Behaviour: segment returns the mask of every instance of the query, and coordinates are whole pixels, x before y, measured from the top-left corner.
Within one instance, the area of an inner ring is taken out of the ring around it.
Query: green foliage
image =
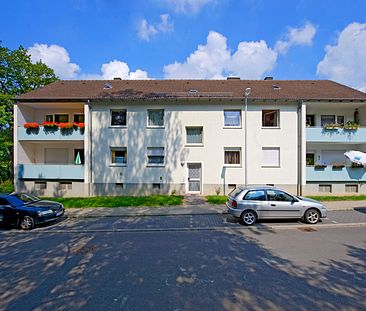
[[[26,49],[21,46],[14,51],[2,46],[0,40],[0,181],[11,178],[12,172],[13,120],[13,103],[16,96],[46,85],[57,80],[54,71],[41,62],[33,63]]]
[[[134,197],[130,196],[104,197],[98,197],[76,198],[47,198],[47,200],[51,200],[59,202],[63,204],[67,208],[77,208],[100,207],[108,207],[112,208],[117,207],[139,207],[147,206],[152,207],[165,206],[182,205],[183,200],[183,196],[171,196],[158,195],[154,196],[138,196]]]
[[[0,193],[12,193],[14,191],[14,187],[12,182],[11,180],[7,180],[3,182],[0,182]]]
[[[307,196],[310,198],[320,201],[361,201],[366,200],[366,196],[362,195],[358,195],[360,196]]]
[[[211,196],[206,196],[206,199],[209,204],[225,204],[227,200],[227,196],[213,195],[209,195]]]

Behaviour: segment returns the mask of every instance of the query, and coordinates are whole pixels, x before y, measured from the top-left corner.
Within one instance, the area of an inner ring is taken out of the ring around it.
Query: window
[[[36,181],[35,183],[34,181],[34,186],[35,190],[43,190],[47,189],[47,182],[41,181]]]
[[[45,122],[53,122],[53,115],[46,115],[45,118]]]
[[[164,125],[164,109],[148,109],[148,126],[155,127],[163,127]]]
[[[164,151],[164,147],[148,147],[147,150],[148,165],[164,165],[164,157],[165,159]]]
[[[262,110],[262,126],[265,127],[279,127],[279,110]]]
[[[160,189],[161,188],[161,184],[159,183],[153,183],[153,189]]]
[[[332,191],[332,185],[328,184],[320,184],[319,187],[319,192],[331,193]]]
[[[54,117],[54,122],[59,123],[68,123],[69,121],[69,115],[67,114],[55,114]]]
[[[124,184],[122,183],[115,183],[116,188],[121,189],[125,188],[124,187]]]
[[[186,140],[187,144],[203,144],[203,127],[186,127]]]
[[[280,148],[276,147],[263,147],[262,150],[262,167],[280,167]]]
[[[239,110],[225,110],[224,113],[224,126],[227,127],[240,127],[241,125],[241,111]]]
[[[344,125],[344,116],[337,116],[337,124],[342,125]]]
[[[315,162],[315,154],[313,153],[306,153],[306,165],[309,166],[314,166]]]
[[[224,163],[227,165],[240,165],[241,163],[241,148],[225,148],[224,153]]]
[[[247,193],[244,198],[244,200],[249,200],[262,201],[266,201],[266,197],[265,192],[261,190],[259,190],[253,191],[255,190],[247,192]]]
[[[111,126],[126,126],[127,124],[127,112],[124,108],[124,110],[111,110]]]
[[[358,185],[356,184],[346,184],[345,187],[345,192],[358,193]]]
[[[267,195],[268,201],[282,201],[291,202],[295,199],[292,196],[284,192],[276,190],[267,190]]]
[[[113,164],[126,165],[127,163],[127,149],[126,147],[123,147],[119,148],[111,148],[111,163]]]
[[[306,115],[306,125],[307,127],[311,127],[315,126],[315,116],[313,115]]]
[[[323,127],[328,124],[335,124],[344,125],[344,116],[326,115],[321,115],[321,126]]]
[[[72,182],[59,182],[60,189],[63,190],[71,190],[72,188]]]
[[[84,123],[85,121],[85,119],[84,114],[74,114],[74,122],[77,123]]]

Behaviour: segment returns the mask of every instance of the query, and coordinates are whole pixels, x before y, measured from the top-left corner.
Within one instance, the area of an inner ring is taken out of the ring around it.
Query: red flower
[[[85,123],[79,123],[78,126],[80,129],[84,129],[85,127]]]
[[[44,122],[41,124],[45,127],[53,128],[54,127],[58,127],[58,124],[54,122]]]
[[[29,129],[37,129],[39,128],[39,124],[35,122],[28,122],[30,123],[25,123],[24,126],[24,128]]]
[[[73,129],[74,126],[73,123],[60,123],[58,124],[59,128],[64,129]]]

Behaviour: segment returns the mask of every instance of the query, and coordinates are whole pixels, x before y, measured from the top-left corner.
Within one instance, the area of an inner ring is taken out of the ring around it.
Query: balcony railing
[[[22,179],[52,179],[75,180],[84,180],[84,165],[75,165],[69,164],[71,165],[45,164],[18,164],[18,177]]]
[[[75,130],[73,129],[67,130],[57,129],[53,130],[51,129],[47,129],[43,127],[39,127],[38,129],[27,129],[23,127],[18,127],[18,140],[21,141],[35,141],[33,140],[42,141],[52,140],[73,141],[84,140],[84,131],[79,129]]]
[[[333,167],[331,164],[322,168],[318,168],[313,166],[306,166],[306,181],[317,182],[360,182],[366,182],[366,169],[363,167],[358,168],[352,167],[345,167],[341,168]]]
[[[351,143],[366,143],[366,128],[350,129],[337,128],[335,129],[325,129],[321,127],[307,127],[306,130],[306,142],[328,142]]]

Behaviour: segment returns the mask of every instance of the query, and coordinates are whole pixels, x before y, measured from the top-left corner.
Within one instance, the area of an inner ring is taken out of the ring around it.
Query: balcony
[[[18,164],[18,177],[22,179],[51,179],[74,180],[84,180],[84,165],[75,165],[69,164],[71,165],[45,164]]]
[[[321,142],[344,143],[366,143],[366,128],[359,128],[355,130],[345,129],[341,128],[333,129],[325,129],[321,127],[307,127],[306,130],[306,142]]]
[[[77,141],[84,140],[84,131],[79,129],[77,130],[72,129],[70,130],[63,130],[59,129],[53,130],[46,129],[43,127],[36,129],[27,129],[23,127],[18,127],[18,140],[21,141]]]
[[[316,168],[313,166],[306,166],[306,181],[309,182],[366,182],[366,169],[362,167],[358,168],[351,167],[335,168],[331,165],[329,165],[323,168]]]

